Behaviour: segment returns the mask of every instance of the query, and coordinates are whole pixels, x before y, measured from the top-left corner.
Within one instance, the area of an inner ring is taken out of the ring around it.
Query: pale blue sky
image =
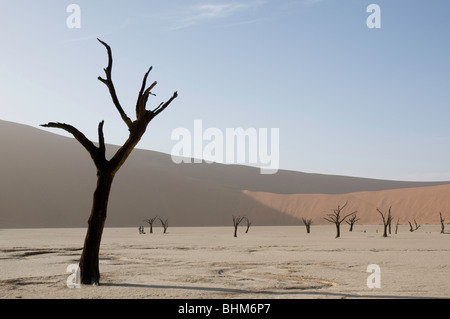
[[[98,79],[107,63],[105,49],[95,40],[98,36],[112,47],[114,59],[113,78],[122,105],[130,117],[134,117],[134,106],[143,75],[149,66],[154,65],[149,81],[158,80],[158,86],[152,91],[158,95],[148,102],[155,107],[178,90],[179,96],[170,107],[154,119],[138,147],[169,153],[176,142],[170,139],[171,132],[178,127],[193,129],[194,120],[201,119],[204,127],[231,128],[280,128],[280,168],[306,172],[404,180],[450,180],[450,0],[398,0],[394,1],[330,0],[167,1],[8,1],[0,0],[1,47],[0,52],[0,119],[35,126],[52,121],[66,122],[77,127],[93,140],[97,139],[96,130],[99,121],[105,120],[105,138],[108,143],[121,144],[127,137],[127,128],[114,108],[106,87]],[[66,25],[67,5],[77,3],[81,9],[81,29],[69,29]],[[368,29],[366,7],[373,2],[381,7],[381,29]],[[49,130],[62,135],[61,130]]]

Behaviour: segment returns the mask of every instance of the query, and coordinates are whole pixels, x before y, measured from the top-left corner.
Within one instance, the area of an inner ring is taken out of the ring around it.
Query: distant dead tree
[[[441,228],[441,232],[439,233],[445,233],[445,225],[444,227],[445,218],[443,217],[441,211],[440,214],[440,218]]]
[[[237,217],[233,215],[234,234],[234,237],[237,237],[237,232],[238,226],[242,221],[245,217],[239,217],[239,216]]]
[[[306,232],[309,233],[310,233],[310,227],[312,223],[312,219],[310,219],[302,218],[303,224],[304,224],[306,228]]]
[[[155,95],[150,91],[157,85],[156,81],[146,87],[147,78],[152,68],[150,67],[143,77],[142,85],[138,94],[136,105],[136,121],[129,118],[120,104],[112,78],[112,51],[109,45],[99,39],[97,40],[106,48],[108,56],[108,64],[105,70],[105,79],[99,76],[98,80],[104,84],[108,89],[114,105],[128,129],[129,135],[124,143],[110,159],[106,159],[106,150],[103,130],[104,120],[98,124],[98,144],[96,145],[74,126],[65,123],[51,122],[40,125],[44,127],[63,129],[72,135],[89,153],[96,167],[97,182],[93,197],[93,201],[83,248],[79,264],[81,284],[98,285],[100,280],[99,261],[100,244],[107,215],[107,209],[112,183],[117,172],[127,159],[146,131],[148,124],[158,115],[167,108],[178,95],[175,91],[171,98],[165,102],[161,103],[151,111],[146,109],[148,99],[150,95]]]
[[[350,218],[345,222],[350,225],[349,231],[352,232],[354,224],[359,220],[361,219],[357,218],[356,212],[354,212]]]
[[[149,223],[150,228],[150,232],[148,233],[152,233],[153,232],[152,230],[153,224],[157,217],[157,216],[150,219],[145,219],[144,221],[148,223]]]
[[[399,219],[398,217],[395,230],[395,234],[397,234],[399,223]]]
[[[248,233],[249,229],[251,225],[251,223],[247,217],[245,217],[245,219],[247,223],[247,227],[245,233]]]
[[[348,203],[347,201],[342,207],[339,204],[337,209],[333,210],[333,213],[327,214],[327,217],[324,217],[324,219],[330,222],[335,224],[337,233],[335,238],[339,238],[340,236],[340,224],[348,217],[355,213],[355,212],[350,213],[346,215],[343,218],[341,215],[342,210],[345,208]]]
[[[418,227],[419,229],[421,225],[418,225],[415,219],[414,220],[415,227],[414,225],[414,228],[412,224],[409,220],[408,222],[410,226],[410,232],[412,232],[418,229]]]
[[[163,233],[165,234],[168,227],[168,219],[165,220],[165,221],[159,217],[158,218],[160,221],[162,225],[163,229]]]
[[[388,211],[388,213],[384,213],[377,208],[377,210],[380,214],[381,215],[384,227],[383,237],[387,237],[387,230],[389,225],[390,225],[393,218],[391,212],[391,206]]]

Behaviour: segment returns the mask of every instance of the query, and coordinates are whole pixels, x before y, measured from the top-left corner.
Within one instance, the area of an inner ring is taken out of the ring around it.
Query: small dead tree
[[[410,226],[410,232],[414,232],[414,231],[418,230],[418,227],[419,229],[421,225],[418,225],[415,219],[414,218],[414,222],[415,226],[414,227],[410,221],[408,221],[408,222]]]
[[[445,218],[443,217],[441,211],[440,214],[440,218],[441,228],[441,232],[439,233],[445,233],[445,225],[444,227]]]
[[[233,215],[234,234],[234,237],[237,237],[237,233],[238,225],[242,222],[245,217],[239,217],[239,216],[237,217]]]
[[[347,206],[348,202],[347,202],[341,207],[339,204],[337,209],[333,210],[333,213],[327,214],[327,217],[324,217],[324,219],[330,222],[335,224],[336,228],[336,235],[335,239],[340,237],[340,226],[343,221],[348,217],[355,213],[355,212],[350,213],[346,215],[343,218],[341,215],[342,210]]]
[[[149,233],[153,233],[152,229],[154,221],[155,221],[157,217],[157,216],[150,219],[145,219],[144,221],[148,223],[149,223],[150,229]]]
[[[248,233],[249,229],[251,225],[251,223],[247,217],[245,217],[245,219],[247,223],[247,227],[245,233]]]
[[[306,228],[306,231],[309,235],[310,231],[310,227],[312,223],[312,219],[310,219],[302,218],[303,224],[304,224]]]
[[[162,220],[159,216],[158,218],[160,221],[162,225],[163,229],[163,233],[165,234],[168,227],[168,219],[164,220],[166,221]]]
[[[398,217],[395,230],[395,234],[397,234],[398,229],[399,225],[399,219]]]
[[[359,220],[361,219],[357,218],[356,212],[354,212],[350,218],[345,222],[350,225],[349,231],[351,232],[353,231],[353,227],[355,223]]]
[[[380,214],[381,215],[384,227],[383,237],[387,237],[387,232],[389,224],[390,225],[393,218],[391,212],[391,206],[388,211],[388,213],[384,213],[377,208],[377,210]]]

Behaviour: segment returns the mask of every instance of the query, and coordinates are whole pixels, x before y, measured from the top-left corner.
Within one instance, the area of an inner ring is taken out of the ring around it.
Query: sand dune
[[[375,208],[379,208],[382,212],[387,212],[392,205],[391,213],[394,219],[393,223],[396,223],[398,218],[400,224],[408,224],[408,221],[416,220],[418,224],[436,224],[440,222],[439,213],[449,216],[450,210],[450,185],[402,189],[368,192],[359,192],[335,195],[317,194],[278,194],[244,191],[244,194],[254,199],[258,202],[271,208],[298,219],[304,218],[313,218],[313,223],[320,224],[324,224],[328,223],[322,218],[333,209],[348,202],[343,214],[350,213],[357,210],[357,215],[360,219],[359,223],[364,224],[378,224],[382,222],[381,216]]]
[[[158,215],[168,219],[171,226],[214,226],[229,225],[233,214],[248,215],[255,225],[291,225],[300,223],[299,217],[308,214],[318,221],[322,218],[323,212],[333,208],[340,202],[351,201],[351,206],[361,212],[362,222],[379,223],[374,207],[386,208],[393,204],[393,214],[404,223],[407,218],[417,216],[417,220],[423,223],[438,223],[437,214],[450,208],[449,201],[445,198],[446,186],[436,187],[447,182],[410,182],[378,180],[363,178],[304,173],[282,170],[273,175],[261,175],[258,168],[236,165],[210,164],[189,164],[177,165],[172,162],[170,155],[146,150],[136,149],[118,173],[114,182],[109,205],[107,226],[138,226],[144,219]],[[87,223],[95,181],[95,169],[87,152],[74,139],[47,132],[43,130],[15,123],[0,121],[0,228],[47,227],[84,227]],[[107,145],[108,152],[113,152],[118,146]]]

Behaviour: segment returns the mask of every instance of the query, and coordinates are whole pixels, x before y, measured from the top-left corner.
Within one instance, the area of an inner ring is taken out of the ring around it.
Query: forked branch
[[[62,129],[68,132],[73,135],[76,140],[88,151],[98,169],[103,166],[105,159],[104,155],[105,153],[104,149],[105,147],[102,128],[103,128],[103,120],[99,125],[99,147],[97,147],[81,132],[77,129],[71,125],[63,123],[55,122],[48,122],[50,123],[39,125],[47,128],[57,128]]]
[[[418,225],[415,219],[414,218],[414,222],[415,226],[412,225],[410,221],[408,221],[408,222],[410,226],[410,232],[411,232],[415,231],[419,229],[421,225]]]

